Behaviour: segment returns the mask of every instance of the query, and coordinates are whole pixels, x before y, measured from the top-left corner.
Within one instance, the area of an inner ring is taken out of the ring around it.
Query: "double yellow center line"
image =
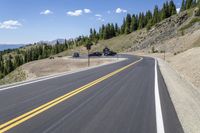
[[[143,59],[141,57],[141,59],[128,65],[106,75],[100,78],[85,85],[70,92],[51,101],[36,108],[28,112],[13,119],[5,123],[0,125],[0,133],[3,133],[24,122],[41,113],[62,102],[79,93],[84,91],[93,86],[105,80],[122,71],[139,62]]]

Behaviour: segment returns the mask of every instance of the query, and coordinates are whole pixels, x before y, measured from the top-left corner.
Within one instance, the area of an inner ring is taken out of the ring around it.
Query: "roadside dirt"
[[[197,47],[190,49],[184,52],[180,53],[176,55],[175,55],[172,53],[166,53],[165,55],[165,59],[169,64],[175,70],[184,78],[190,82],[200,90],[200,47]],[[164,53],[153,53],[155,54],[146,53],[136,52],[138,53],[133,53],[143,56],[148,56],[155,57],[159,58],[164,59]]]
[[[33,79],[38,77],[50,75],[64,72],[77,70],[79,69],[88,67],[88,60],[86,59],[76,59],[68,57],[61,57],[63,58],[47,59],[36,61],[31,62],[26,64],[22,66],[23,71],[25,71],[27,76],[26,79]],[[94,66],[111,63],[117,61],[117,59],[111,58],[91,58],[90,61],[91,61],[90,66]]]
[[[199,89],[195,87],[189,82],[186,80],[166,62],[160,59],[158,59],[158,64],[166,84],[171,98],[173,103],[179,119],[181,123],[185,133],[199,133],[200,129],[200,89]]]

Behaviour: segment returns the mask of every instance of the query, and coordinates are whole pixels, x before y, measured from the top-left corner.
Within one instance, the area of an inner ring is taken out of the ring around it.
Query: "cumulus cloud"
[[[176,10],[178,14],[180,12],[180,8],[178,8]]]
[[[80,16],[84,13],[83,12],[82,10],[77,10],[73,11],[69,11],[66,13],[70,16]]]
[[[84,13],[90,13],[93,12],[89,9],[84,9]]]
[[[47,10],[41,12],[40,14],[45,15],[53,14],[53,12],[52,11],[47,9]]]
[[[99,21],[104,22],[106,20],[100,17],[96,19]]]
[[[127,10],[119,8],[117,8],[115,12],[118,13],[126,13],[127,11]]]
[[[102,15],[100,14],[95,14],[96,17],[102,17]]]
[[[98,21],[104,22],[106,20],[102,18],[104,17],[100,14],[95,14],[95,16],[96,16]]]
[[[22,24],[16,20],[8,20],[1,23],[0,21],[0,29],[16,29],[22,26]]]

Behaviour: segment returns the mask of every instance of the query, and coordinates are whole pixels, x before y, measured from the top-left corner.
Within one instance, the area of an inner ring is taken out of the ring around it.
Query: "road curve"
[[[162,133],[183,133],[183,130],[181,126],[160,71],[154,59],[146,57],[141,58],[136,56],[128,55],[121,55],[121,57],[129,58],[121,62],[87,70],[42,81],[20,86],[14,87],[10,89],[0,91],[0,133],[6,132],[13,133],[95,133]]]

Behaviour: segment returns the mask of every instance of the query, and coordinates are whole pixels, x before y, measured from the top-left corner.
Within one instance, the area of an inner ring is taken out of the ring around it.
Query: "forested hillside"
[[[123,23],[120,27],[117,23],[109,23],[105,25],[102,25],[98,30],[96,29],[91,28],[90,31],[90,35],[88,36],[80,36],[74,39],[67,40],[66,39],[64,43],[60,43],[58,42],[54,45],[49,45],[45,43],[37,43],[28,45],[18,49],[9,50],[5,50],[2,52],[0,52],[0,78],[4,77],[11,72],[21,65],[31,61],[47,58],[51,56],[67,50],[72,49],[76,47],[81,46],[88,44],[93,45],[91,44],[95,44],[100,40],[104,40],[112,38],[118,36],[129,34],[136,31],[146,28],[148,30],[150,30],[152,26],[153,26],[165,19],[168,18],[173,15],[177,14],[176,6],[172,0],[164,3],[161,9],[157,6],[156,5],[153,11],[153,12],[149,10],[145,12],[142,12],[138,14],[129,14],[128,12],[127,16],[123,19]],[[196,0],[183,0],[181,10],[182,11],[198,6],[200,7],[200,0],[197,4]]]

